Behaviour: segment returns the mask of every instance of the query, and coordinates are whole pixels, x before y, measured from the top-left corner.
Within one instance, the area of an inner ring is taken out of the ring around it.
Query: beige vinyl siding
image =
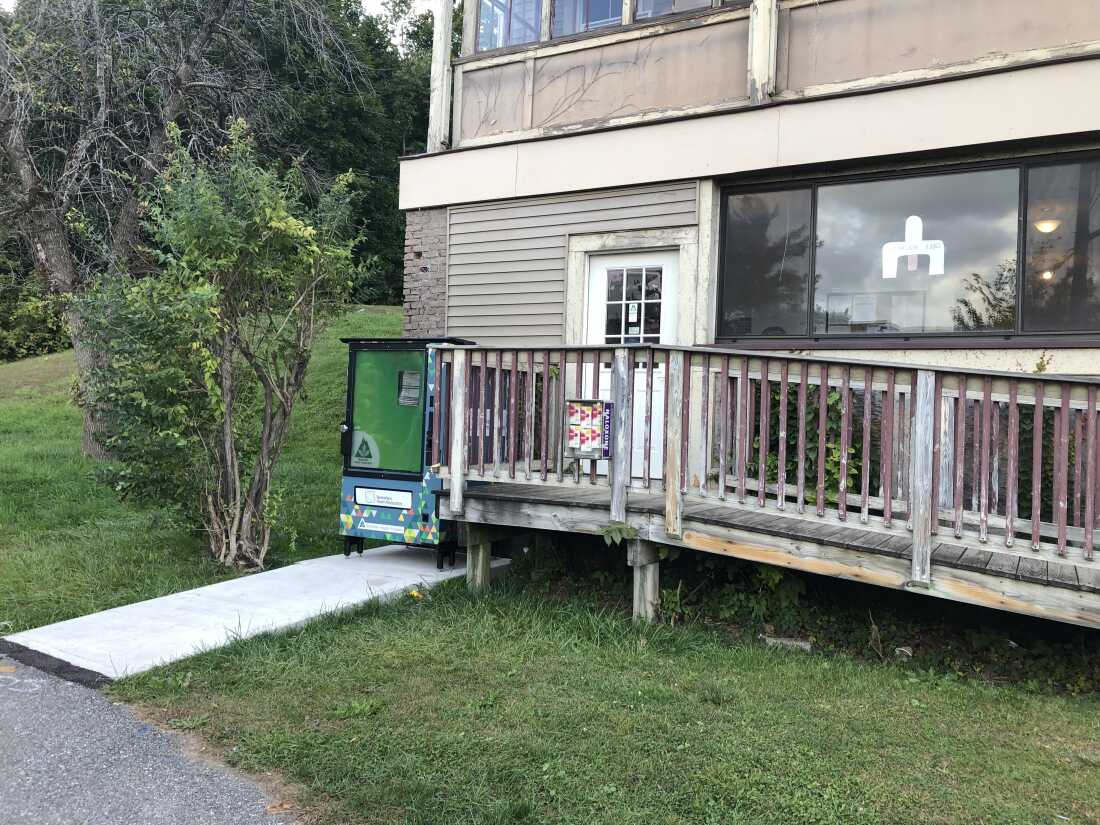
[[[456,207],[449,212],[447,300],[447,333],[488,345],[523,346],[553,346],[563,343],[564,288],[569,235],[697,225],[697,188],[694,180],[626,189],[574,194]]]

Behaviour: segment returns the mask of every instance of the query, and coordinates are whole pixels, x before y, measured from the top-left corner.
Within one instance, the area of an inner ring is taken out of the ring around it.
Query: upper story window
[[[541,0],[480,0],[478,26],[477,50],[482,51],[539,41],[541,18]]]
[[[556,37],[588,31],[605,26],[622,24],[622,0],[554,0],[553,10],[552,35]]]
[[[639,0],[635,13],[635,19],[644,19],[680,13],[700,8],[705,8],[712,5],[711,0]]]
[[[720,338],[870,336],[1100,332],[1100,160],[1081,163],[1011,165],[961,172],[950,172],[840,183],[817,183],[798,188],[725,192],[718,333]]]

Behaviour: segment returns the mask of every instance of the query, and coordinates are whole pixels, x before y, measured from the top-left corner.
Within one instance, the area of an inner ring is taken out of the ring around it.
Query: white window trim
[[[588,291],[589,260],[592,255],[635,252],[677,250],[678,256],[680,295],[676,345],[689,346],[696,343],[697,314],[711,311],[706,304],[699,305],[699,231],[697,226],[676,228],[641,230],[573,235],[569,236],[565,292],[564,336],[566,346],[581,346],[585,340],[586,298]]]

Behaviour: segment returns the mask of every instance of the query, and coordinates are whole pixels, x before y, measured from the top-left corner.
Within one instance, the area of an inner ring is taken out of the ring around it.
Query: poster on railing
[[[572,399],[566,402],[565,448],[568,455],[578,458],[606,458],[610,456],[613,403],[601,400]]]

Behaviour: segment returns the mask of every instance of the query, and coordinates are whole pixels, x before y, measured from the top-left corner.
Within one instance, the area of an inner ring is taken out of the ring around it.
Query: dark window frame
[[[1087,150],[1026,157],[917,166],[870,173],[851,172],[812,175],[769,182],[765,180],[720,185],[719,244],[717,298],[715,310],[715,342],[723,344],[734,343],[742,349],[814,348],[819,349],[945,349],[984,346],[996,348],[1064,348],[1100,346],[1100,331],[1070,331],[1024,332],[1022,326],[1027,243],[1028,176],[1031,169],[1077,163],[1100,162],[1100,151]],[[1002,330],[890,334],[814,333],[818,188],[831,185],[874,182],[992,170],[1017,169],[1019,174],[1017,233],[1017,268],[1015,328],[1010,333]],[[724,336],[721,331],[722,309],[726,286],[724,277],[729,195],[811,190],[811,227],[810,274],[807,298],[807,335],[771,336],[761,334]]]

